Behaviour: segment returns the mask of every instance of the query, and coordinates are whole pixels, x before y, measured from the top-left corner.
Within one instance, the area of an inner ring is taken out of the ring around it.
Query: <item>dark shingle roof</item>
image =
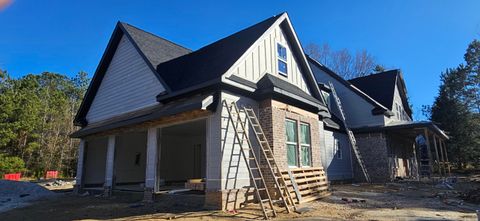
[[[177,58],[161,64],[157,66],[157,71],[162,77],[172,91],[177,91],[212,80],[219,78],[225,73],[264,32],[283,14],[281,14],[269,18],[261,22],[222,39],[191,53]]]
[[[120,23],[127,32],[134,42],[136,43],[140,50],[145,56],[150,63],[155,67],[159,64],[189,53],[192,52],[191,50],[148,32],[144,31],[126,23],[120,22]]]
[[[397,75],[399,74],[399,70],[392,70],[383,72],[362,77],[360,77],[349,80],[350,83],[364,92],[387,108],[391,109],[393,104],[395,87],[396,83]]]
[[[340,76],[338,75],[330,69],[319,62],[312,58],[307,55],[307,59],[310,65],[313,65],[317,67],[325,73],[339,82],[356,94],[364,99],[375,107],[372,111],[373,114],[377,114],[392,115],[392,114],[384,105],[377,101],[365,92],[358,88],[348,81],[344,79]],[[317,82],[320,83],[328,83],[326,82]]]
[[[299,98],[302,98],[314,104],[321,105],[325,106],[325,104],[321,101],[308,94],[296,86],[271,74],[265,74],[256,84],[258,89],[257,89],[256,93],[262,94],[263,93],[270,93],[276,88],[283,90]]]

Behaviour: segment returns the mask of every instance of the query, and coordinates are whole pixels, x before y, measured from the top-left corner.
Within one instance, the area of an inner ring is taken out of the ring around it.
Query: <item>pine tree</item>
[[[430,119],[438,124],[449,133],[450,139],[447,143],[448,149],[449,160],[456,163],[460,169],[468,165],[475,165],[480,166],[480,119],[479,115],[480,105],[480,86],[479,82],[480,68],[480,42],[475,40],[469,45],[465,57],[465,64],[460,65],[454,69],[449,69],[441,74],[441,84],[439,88],[439,93],[434,102],[433,106],[429,108]]]

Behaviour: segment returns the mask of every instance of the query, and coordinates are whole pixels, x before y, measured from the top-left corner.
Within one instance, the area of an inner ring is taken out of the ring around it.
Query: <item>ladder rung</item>
[[[257,188],[257,191],[266,191],[266,188]]]
[[[271,200],[269,199],[263,199],[261,200],[262,204],[264,202],[269,202]]]

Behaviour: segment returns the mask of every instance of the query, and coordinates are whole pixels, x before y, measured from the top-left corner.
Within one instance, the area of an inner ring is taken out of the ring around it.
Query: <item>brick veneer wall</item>
[[[277,164],[282,171],[288,169],[285,130],[285,120],[289,119],[297,121],[297,125],[301,122],[307,123],[310,125],[311,139],[311,153],[312,157],[311,161],[313,167],[319,167],[323,165],[321,163],[320,150],[319,125],[318,116],[317,114],[292,106],[273,100],[268,99],[260,102],[259,109],[259,120],[269,143],[273,151]],[[266,164],[265,158],[261,157],[260,163],[264,168],[262,171],[266,181],[269,192],[273,198],[278,198],[273,178],[265,168]]]
[[[364,160],[366,167],[372,182],[379,183],[386,182],[390,181],[391,175],[391,170],[389,169],[388,152],[387,139],[383,133],[370,133],[366,134],[355,134],[356,139],[358,147]],[[352,157],[353,162],[354,172],[354,180],[358,182],[365,182],[364,176],[361,170],[355,155],[354,153]]]
[[[248,203],[253,203],[255,200],[255,192],[253,187],[236,189],[220,190],[214,190],[216,191],[208,190],[205,192],[205,196],[204,207],[208,209],[224,210],[227,211],[236,210],[243,207]]]

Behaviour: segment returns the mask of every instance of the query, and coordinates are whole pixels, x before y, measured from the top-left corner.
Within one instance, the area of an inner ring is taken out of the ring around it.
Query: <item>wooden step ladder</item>
[[[247,119],[252,128],[258,143],[260,144],[260,149],[263,154],[265,160],[266,160],[269,172],[274,177],[275,185],[279,194],[280,194],[280,199],[285,207],[288,213],[297,210],[295,203],[291,195],[284,177],[277,163],[272,150],[255,113],[254,109],[243,107],[245,114],[246,112]],[[295,180],[290,180],[291,184]]]
[[[346,122],[346,117],[342,106],[341,101],[337,94],[333,85],[330,81],[329,84],[331,90],[337,106],[341,115],[341,119],[346,131],[347,131],[350,143],[351,146],[363,173],[365,178],[366,182],[370,183],[371,181],[367,170],[356,141],[355,137],[353,133],[349,128]]]
[[[229,121],[232,123],[235,135],[235,140],[240,146],[241,154],[246,163],[251,178],[253,182],[256,196],[264,215],[265,220],[277,216],[270,194],[268,191],[258,160],[254,151],[253,146],[248,137],[246,131],[249,129],[246,125],[247,121],[250,122],[250,117],[245,109],[242,110],[246,115],[247,120],[242,120],[241,112],[235,102],[230,105],[229,106],[226,100],[222,100],[222,104],[227,110]],[[288,212],[290,212],[289,204],[285,202],[286,198],[282,196],[282,200]],[[262,145],[261,151],[265,157],[267,154]],[[243,145],[245,140],[249,148],[244,148]],[[273,172],[270,162],[268,163],[269,168]],[[257,139],[261,145],[261,143],[258,139],[258,135],[255,131]],[[274,179],[279,189],[278,181]],[[291,201],[292,205],[296,209],[292,199]],[[283,196],[282,191],[279,190],[281,195]],[[246,151],[248,152],[248,156],[246,155]],[[249,164],[253,161],[253,165]],[[287,189],[286,193],[288,193]]]

